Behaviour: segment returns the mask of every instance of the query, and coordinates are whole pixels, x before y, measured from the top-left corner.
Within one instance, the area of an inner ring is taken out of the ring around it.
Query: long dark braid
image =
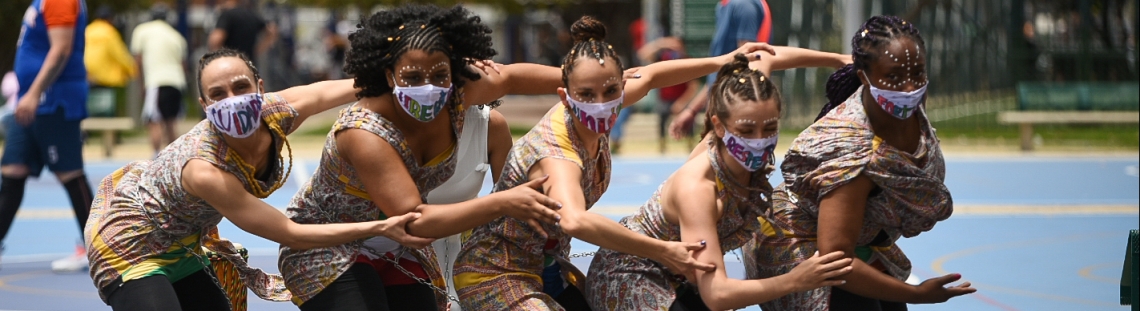
[[[829,101],[821,110],[816,120],[818,120],[847,99],[862,85],[856,73],[856,70],[861,69],[868,72],[871,63],[877,59],[881,53],[883,48],[892,41],[905,37],[912,39],[919,45],[920,49],[925,50],[925,44],[916,26],[896,16],[874,16],[865,22],[852,39],[852,46],[853,64],[841,68],[831,75],[826,85],[826,95]]]
[[[579,58],[585,57],[594,59],[604,64],[607,62],[613,62],[615,68],[620,72],[623,68],[620,59],[610,44],[605,42],[606,32],[606,28],[603,23],[590,16],[583,16],[571,26],[570,32],[574,42],[569,53],[564,58],[562,68],[562,79],[564,86],[568,87],[568,78],[573,69],[575,61]]]
[[[346,55],[344,69],[346,73],[355,77],[355,86],[362,90],[356,94],[358,98],[380,96],[391,92],[385,70],[390,69],[405,52],[412,49],[430,52],[442,52],[449,57],[452,86],[458,90],[469,80],[478,80],[480,75],[468,68],[468,60],[483,60],[492,58],[496,53],[491,47],[490,28],[480,23],[480,18],[461,6],[444,9],[431,5],[412,5],[401,6],[395,9],[378,12],[360,22],[356,31],[349,35],[351,48]]]
[[[760,101],[775,98],[778,110],[782,110],[782,100],[778,89],[773,82],[760,71],[749,68],[749,59],[743,54],[736,54],[733,61],[723,66],[717,74],[717,78],[710,90],[709,104],[706,110],[705,129],[701,136],[703,137],[713,131],[712,117],[716,116],[722,121],[728,118],[730,107],[734,106],[741,101]]]

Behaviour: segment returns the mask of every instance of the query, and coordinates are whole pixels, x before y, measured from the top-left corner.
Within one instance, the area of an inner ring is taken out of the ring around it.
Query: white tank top
[[[457,156],[454,175],[441,185],[428,194],[428,204],[448,204],[461,202],[477,198],[487,173],[490,169],[487,144],[489,118],[491,108],[484,106],[472,106],[467,111],[463,128],[456,148]],[[460,248],[460,234],[436,240],[433,245],[451,295],[456,295],[452,279],[454,263]],[[395,251],[401,246],[391,239],[380,237],[375,237],[364,241],[367,246],[386,253]],[[452,304],[451,311],[459,311],[459,305]],[[402,257],[411,260],[416,260],[409,253]],[[363,254],[369,257],[374,257],[366,250]]]

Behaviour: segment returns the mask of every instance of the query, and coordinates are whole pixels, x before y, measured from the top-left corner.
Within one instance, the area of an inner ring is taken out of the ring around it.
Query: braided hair
[[[916,26],[896,16],[874,16],[865,22],[852,39],[852,46],[853,64],[842,67],[830,76],[826,86],[826,95],[828,102],[821,110],[816,119],[817,121],[848,98],[862,85],[856,73],[857,70],[869,71],[870,63],[874,61],[882,54],[882,50],[891,42],[904,37],[909,38],[916,42],[921,50],[925,50],[925,44]]]
[[[612,46],[604,41],[606,34],[606,28],[604,24],[591,16],[584,16],[574,22],[571,27],[570,32],[574,42],[569,53],[564,58],[562,68],[562,79],[564,86],[568,87],[569,76],[573,69],[576,60],[580,58],[592,58],[603,64],[607,61],[614,62],[619,73],[623,67],[619,58]]]
[[[749,59],[743,54],[736,54],[733,61],[723,66],[717,74],[717,78],[711,88],[708,107],[706,111],[705,128],[701,136],[703,137],[714,130],[713,126],[712,117],[715,116],[722,120],[728,119],[730,108],[742,101],[757,101],[775,99],[778,111],[782,108],[782,100],[778,89],[771,79],[766,76],[761,71],[749,68]]]
[[[247,67],[253,75],[253,82],[256,83],[260,80],[259,72],[247,55],[237,50],[226,48],[207,53],[199,60],[196,76],[198,83],[199,99],[205,101],[204,91],[202,87],[202,71],[206,66],[215,60],[226,57],[235,57],[240,59]]]
[[[442,52],[449,58],[452,85],[457,91],[469,80],[478,80],[480,75],[467,67],[469,60],[480,60],[489,59],[495,55],[490,37],[491,29],[481,23],[480,18],[461,6],[455,6],[445,9],[432,5],[411,4],[376,13],[361,21],[356,31],[350,34],[351,49],[346,53],[344,71],[355,78],[354,86],[362,90],[355,95],[359,98],[380,96],[391,92],[385,71],[393,68],[400,57],[409,50],[421,50],[427,52]],[[461,92],[452,92],[456,95]]]

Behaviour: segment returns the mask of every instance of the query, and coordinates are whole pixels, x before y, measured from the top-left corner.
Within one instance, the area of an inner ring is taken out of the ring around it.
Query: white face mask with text
[[[624,91],[622,95],[615,99],[607,102],[598,104],[590,103],[585,103],[575,100],[567,94],[566,99],[574,116],[589,129],[600,134],[605,134],[611,131],[613,126],[616,122],[622,104],[624,100]]]
[[[224,99],[206,107],[205,112],[207,118],[215,128],[229,136],[237,138],[245,138],[250,136],[261,126],[261,120],[260,115],[264,101],[261,93],[251,93],[249,94],[237,95]]]

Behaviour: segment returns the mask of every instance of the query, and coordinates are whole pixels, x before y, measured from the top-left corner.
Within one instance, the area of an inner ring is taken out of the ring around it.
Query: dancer
[[[405,234],[405,224],[419,215],[415,214],[378,221],[328,225],[298,225],[262,200],[283,185],[289,175],[281,148],[291,152],[286,136],[310,115],[350,102],[355,91],[350,80],[329,81],[291,88],[275,93],[262,93],[263,85],[257,70],[243,54],[234,50],[223,49],[203,55],[198,68],[199,102],[208,114],[206,119],[161,151],[154,160],[132,162],[103,179],[99,186],[85,230],[85,239],[92,277],[102,299],[115,310],[230,310],[230,304],[209,268],[209,262],[203,255],[203,248],[219,253],[237,267],[243,281],[260,298],[272,300],[289,300],[289,295],[280,279],[248,266],[231,243],[217,236],[217,225],[224,216],[245,231],[298,248],[321,247],[378,235],[390,237],[406,244],[424,246],[431,241]]]
[[[544,178],[484,197],[452,204],[438,204],[426,201],[426,195],[456,173],[457,143],[461,141],[468,106],[490,102],[507,94],[538,94],[555,90],[558,84],[558,69],[532,64],[515,64],[481,72],[469,66],[469,61],[492,58],[490,29],[460,5],[445,9],[429,5],[408,5],[372,14],[349,36],[353,48],[346,57],[345,72],[355,77],[360,102],[343,110],[328,135],[321,161],[307,186],[294,197],[287,210],[289,217],[300,223],[331,223],[363,221],[419,212],[424,216],[406,224],[410,235],[437,238],[456,234],[505,215],[541,229],[540,223],[555,223],[559,216],[553,210],[562,205],[537,191]],[[297,305],[303,310],[433,310],[446,308],[445,284],[433,250],[410,250],[393,239],[351,240],[336,246],[304,249],[282,244],[279,266]]]
[[[621,106],[634,103],[653,88],[677,84],[714,71],[733,59],[729,55],[716,57],[659,62],[640,69],[641,78],[623,83],[620,59],[605,40],[605,26],[589,16],[577,20],[570,29],[575,42],[563,63],[562,84],[557,93],[563,99],[524,137],[515,142],[495,191],[501,191],[537,181],[542,182],[542,191],[563,204],[558,225],[534,228],[519,220],[502,217],[474,229],[471,238],[464,243],[455,267],[455,282],[464,310],[578,310],[588,308],[577,284],[585,278],[567,261],[571,236],[613,249],[655,259],[674,271],[690,275],[694,269],[712,270],[713,265],[695,262],[689,251],[700,249],[702,244],[661,241],[631,232],[612,220],[587,211],[603,193],[609,184],[610,153],[607,136]],[[760,50],[772,50],[767,44],[747,44],[737,51],[758,58]]]
[[[745,263],[748,279],[768,278],[787,273],[817,252],[823,253],[842,251],[845,257],[854,258],[852,273],[839,278],[846,284],[798,292],[760,305],[766,310],[906,310],[906,303],[936,303],[976,291],[967,283],[946,287],[962,277],[952,274],[928,280],[914,287],[903,282],[910,275],[911,263],[895,243],[901,237],[912,237],[929,230],[939,221],[947,219],[953,211],[951,195],[944,183],[945,166],[938,140],[923,108],[927,83],[925,45],[915,25],[893,16],[876,16],[865,22],[852,41],[854,63],[835,72],[827,84],[829,102],[822,110],[817,121],[801,133],[792,144],[781,166],[785,181],[774,190],[772,207],[761,218],[761,229],[745,247]]]
[[[707,243],[705,249],[697,251],[697,260],[712,263],[719,268],[712,272],[696,271],[694,280],[675,276],[654,260],[602,248],[595,254],[585,290],[592,310],[721,310],[742,308],[795,292],[842,283],[830,279],[850,272],[850,259],[841,259],[841,251],[813,257],[786,274],[759,280],[736,280],[727,277],[723,257],[724,252],[741,247],[759,227],[758,216],[770,207],[772,188],[766,177],[772,172],[771,160],[777,142],[781,99],[776,85],[768,77],[773,68],[781,70],[791,63],[813,66],[841,67],[850,60],[850,56],[806,50],[780,49],[776,55],[753,62],[757,68],[749,68],[748,59],[741,54],[718,72],[706,118],[704,156],[697,153],[662,184],[657,192],[636,214],[623,218],[621,223],[631,230],[659,240]]]

